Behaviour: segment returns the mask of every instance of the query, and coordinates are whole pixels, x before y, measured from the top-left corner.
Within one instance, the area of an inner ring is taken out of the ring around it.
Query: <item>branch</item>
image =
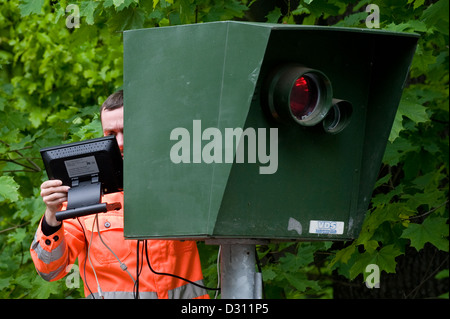
[[[0,161],[10,162],[15,164],[26,168],[34,172],[35,171],[36,171],[33,167],[29,166],[26,165],[19,162],[15,160],[9,159],[0,159]],[[18,170],[21,171],[23,170]]]
[[[418,291],[426,282],[437,274],[442,268],[446,262],[448,262],[449,257],[447,256],[439,265],[436,269],[435,269],[429,274],[424,278],[422,278],[422,281],[412,290],[404,297],[407,298],[414,293],[413,297],[412,298],[416,295]]]
[[[3,160],[6,161],[11,161],[16,164],[20,166],[22,166],[29,169],[33,172],[39,172],[42,170],[41,169],[32,159],[28,157],[24,157],[24,155],[18,150],[11,150],[8,152],[14,152],[20,156],[22,157],[19,159],[22,159],[26,160],[30,165],[31,163],[32,167],[28,166],[13,160]],[[4,141],[0,140],[0,142],[4,144],[8,147],[10,147],[10,145]],[[20,150],[24,149],[31,148],[31,146],[29,147],[25,147]]]
[[[24,169],[22,170],[6,170],[2,171],[5,173],[9,173],[24,172],[29,172],[33,173],[37,171],[35,170],[30,169],[26,170],[28,169]]]
[[[0,229],[0,234],[3,233],[13,230],[17,228],[23,227],[24,226],[30,223],[30,221],[29,221],[27,222],[26,222],[22,224],[18,225],[8,228],[1,230]]]
[[[422,214],[414,216],[407,218],[405,218],[405,220],[409,220],[417,218],[420,218],[430,214],[440,208],[448,204],[449,202],[449,200],[446,201],[440,205]]]

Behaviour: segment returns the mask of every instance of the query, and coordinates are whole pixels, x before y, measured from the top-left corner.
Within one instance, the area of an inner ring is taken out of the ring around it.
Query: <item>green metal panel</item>
[[[407,72],[415,49],[417,36],[369,30],[305,26],[291,26],[235,22],[219,22],[203,24],[129,31],[124,33],[125,146],[124,169],[125,211],[125,237],[133,238],[259,238],[297,240],[354,238],[358,234],[366,211]],[[325,133],[321,127],[305,127],[275,123],[264,114],[261,107],[262,82],[272,68],[282,62],[297,62],[325,73],[332,82],[334,97],[350,101],[353,105],[352,121],[343,132],[333,135]],[[270,146],[270,128],[278,128],[278,165],[275,174],[261,174],[260,168],[268,165],[258,162],[250,164],[245,152],[245,163],[226,163],[225,131],[233,128],[265,129],[267,151]],[[169,155],[178,141],[169,139],[173,132],[189,134],[190,163],[174,163]],[[318,228],[311,234],[308,227],[318,224],[310,221],[337,222],[344,229],[337,234],[320,234]],[[203,148],[219,144],[222,156],[218,163],[205,163],[201,155]],[[208,132],[221,132],[212,143]]]

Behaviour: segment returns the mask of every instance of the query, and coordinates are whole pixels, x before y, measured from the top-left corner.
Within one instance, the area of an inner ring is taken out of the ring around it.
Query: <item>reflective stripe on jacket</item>
[[[123,234],[123,210],[98,214],[98,226],[94,215],[90,215],[73,219],[64,220],[61,228],[49,236],[44,235],[39,225],[30,248],[30,252],[37,271],[42,278],[48,281],[54,281],[62,278],[68,274],[78,257],[79,275],[83,279],[85,295],[91,298],[96,298],[100,297],[93,269],[94,269],[104,298],[134,298],[134,283],[130,275],[135,279],[136,275],[137,240],[125,240]],[[187,279],[203,286],[203,278],[198,251],[195,241],[161,240],[147,240],[147,247],[149,260],[153,269],[157,272],[173,274]],[[180,298],[184,299],[199,298],[209,298],[206,290],[180,279],[170,276],[153,274],[147,265],[145,253],[140,243],[139,262],[143,262],[142,270],[139,277],[139,298]],[[103,202],[121,202],[123,207],[123,193],[115,193],[103,196]],[[110,248],[125,266],[120,265],[118,261],[105,244]],[[88,248],[90,259],[87,258]],[[128,271],[122,270],[126,267]]]

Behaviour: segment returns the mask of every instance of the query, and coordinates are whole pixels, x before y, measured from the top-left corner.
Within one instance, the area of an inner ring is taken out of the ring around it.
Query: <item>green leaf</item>
[[[420,123],[428,121],[429,117],[426,111],[428,109],[420,104],[416,102],[409,96],[407,98],[403,98],[400,103],[396,114],[391,132],[389,137],[389,141],[392,142],[398,137],[400,132],[404,129],[403,124],[403,117],[407,117],[415,123]]]
[[[117,7],[118,7],[123,4],[125,0],[113,0],[114,6]]]
[[[402,252],[398,248],[393,245],[389,245],[384,247],[376,254],[376,260],[375,264],[376,264],[380,267],[380,271],[384,270],[388,273],[395,273],[396,262],[395,259],[398,256],[402,254]]]
[[[20,12],[22,17],[24,17],[34,13],[36,14],[40,14],[43,6],[44,4],[44,0],[21,0],[19,6]]]
[[[18,192],[19,186],[11,176],[1,176],[0,179],[0,201],[7,200],[11,201],[12,202],[17,201],[19,197],[19,193]]]
[[[272,268],[264,267],[262,271],[263,279],[269,281],[275,279],[277,276],[278,275]]]
[[[28,290],[32,287],[32,283],[30,281],[30,274],[26,273],[20,276],[15,278],[15,283],[19,285]],[[0,288],[1,290],[1,286]]]
[[[40,287],[37,289],[33,289],[31,293],[31,297],[38,299],[47,299],[53,294],[58,292],[59,285],[57,283],[53,282],[48,282],[38,276],[36,276],[35,280],[32,282],[34,287]]]
[[[392,128],[388,139],[391,143],[395,141],[399,136],[400,133],[403,129],[403,115],[399,112],[397,112],[395,116]]]
[[[126,8],[112,18],[108,23],[111,29],[115,31],[122,31],[131,29],[135,29],[142,28],[145,20],[145,13],[142,9],[138,8]]]
[[[449,229],[448,224],[446,224],[448,218],[437,217],[433,217],[429,216],[431,217],[426,218],[422,224],[410,224],[407,229],[404,230],[401,236],[402,238],[406,238],[411,240],[411,246],[415,247],[418,250],[422,249],[427,242],[431,243],[439,249],[448,252],[449,250],[449,239],[448,241]]]
[[[6,104],[6,99],[4,99],[4,98],[0,96],[0,111],[4,111],[4,108]]]
[[[26,237],[28,234],[26,228],[16,228],[14,232],[10,232],[8,235],[8,243],[10,244],[14,242],[23,242],[23,241]]]
[[[346,264],[352,256],[354,253],[356,249],[356,247],[355,243],[352,243],[351,245],[338,251],[337,251],[336,255],[332,261],[330,262],[329,267],[332,269],[334,265],[338,262]]]
[[[83,1],[82,3],[81,1],[80,11],[80,15],[87,18],[85,20],[88,25],[93,25],[94,23],[94,12],[97,7],[99,4],[99,2],[89,1]]]
[[[442,279],[449,278],[449,269],[445,269],[441,271],[437,274],[436,274],[435,278],[438,279]]]
[[[398,137],[392,142],[387,144],[385,153],[383,159],[383,163],[388,164],[392,166],[397,165],[401,161],[402,161],[406,154],[410,152],[416,152],[420,150],[420,147],[413,145],[409,139]]]
[[[303,273],[292,275],[294,274],[285,273],[283,274],[289,283],[290,284],[295,287],[298,291],[302,292],[306,291],[307,288],[315,289],[319,289],[320,287],[317,282],[318,281],[308,280],[306,274],[301,274]]]
[[[44,110],[46,109],[38,108],[34,108],[29,114],[29,118],[32,125],[36,128],[40,126],[41,124],[45,119],[50,111],[50,109]]]
[[[1,291],[9,286],[11,279],[12,278],[0,278],[0,291]]]
[[[429,6],[423,13],[421,18],[425,21],[431,26],[435,27],[438,31],[445,35],[449,36],[449,0],[441,0]]]
[[[414,9],[416,9],[424,4],[425,0],[415,0],[414,3]]]
[[[396,263],[395,258],[403,253],[393,245],[388,245],[377,251],[370,252],[366,252],[360,255],[350,270],[350,279],[353,280],[358,275],[365,272],[366,267],[370,264],[374,264],[378,266],[381,272],[383,270],[388,273],[395,273]]]
[[[416,123],[418,123],[425,122],[429,120],[429,116],[426,112],[426,107],[413,101],[407,100],[402,100],[399,105],[398,112],[402,115],[407,117]]]
[[[296,271],[310,262],[311,261],[307,261],[304,257],[303,259],[300,254],[295,254],[287,253],[284,257],[280,258],[280,265],[283,270],[287,272],[294,272]]]
[[[364,22],[367,17],[367,13],[365,11],[363,12],[358,12],[347,16],[342,20],[335,24],[335,26],[346,27],[355,27],[360,25]]]
[[[374,252],[379,246],[379,245],[378,241],[374,240],[368,240],[364,245],[365,250],[370,253]]]
[[[428,72],[431,65],[435,64],[437,60],[436,57],[431,50],[425,48],[425,50],[419,42],[418,48],[417,46],[416,52],[413,59],[411,69],[411,75],[412,77],[416,77],[420,76],[420,75]]]
[[[300,4],[299,5],[294,11],[292,11],[293,16],[294,15],[299,15],[306,14],[310,14],[310,12],[307,8]]]
[[[266,17],[267,21],[265,22],[270,23],[277,23],[281,16],[282,16],[281,9],[277,7],[275,7],[275,9],[268,13]]]
[[[389,204],[381,204],[368,215],[364,221],[359,237],[356,242],[358,245],[362,244],[367,245],[378,228],[381,224],[387,221],[390,222],[401,222],[401,218],[400,215],[411,215],[414,211],[409,208],[402,203],[393,203]]]
[[[116,12],[120,12],[121,11],[125,8],[127,8],[133,3],[138,2],[138,0],[113,0],[113,4],[116,10]],[[150,4],[141,4],[141,7],[147,6]],[[109,3],[108,5],[110,6]],[[112,0],[108,0],[110,1]],[[105,5],[104,6],[105,8]]]
[[[391,179],[392,176],[389,172],[388,174],[381,178],[376,181],[374,188],[375,189],[382,185],[386,183]]]

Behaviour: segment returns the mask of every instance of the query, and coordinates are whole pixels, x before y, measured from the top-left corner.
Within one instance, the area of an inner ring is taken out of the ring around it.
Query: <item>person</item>
[[[209,297],[203,286],[203,278],[196,241],[162,240],[150,240],[145,243],[134,240],[125,240],[123,234],[123,209],[60,221],[56,220],[55,213],[66,208],[69,187],[62,184],[61,180],[47,180],[41,184],[41,196],[47,208],[41,220],[30,248],[30,252],[38,274],[47,281],[59,280],[68,274],[78,257],[79,272],[84,284],[85,295],[89,298],[179,298],[188,299],[195,298],[204,299]],[[104,135],[115,135],[123,158],[123,90],[109,96],[102,105],[100,111],[102,128]],[[123,192],[103,195],[102,202],[119,202],[123,205]],[[147,258],[153,271],[146,264]],[[182,278],[166,275],[172,274]],[[180,279],[185,278],[191,282]]]

